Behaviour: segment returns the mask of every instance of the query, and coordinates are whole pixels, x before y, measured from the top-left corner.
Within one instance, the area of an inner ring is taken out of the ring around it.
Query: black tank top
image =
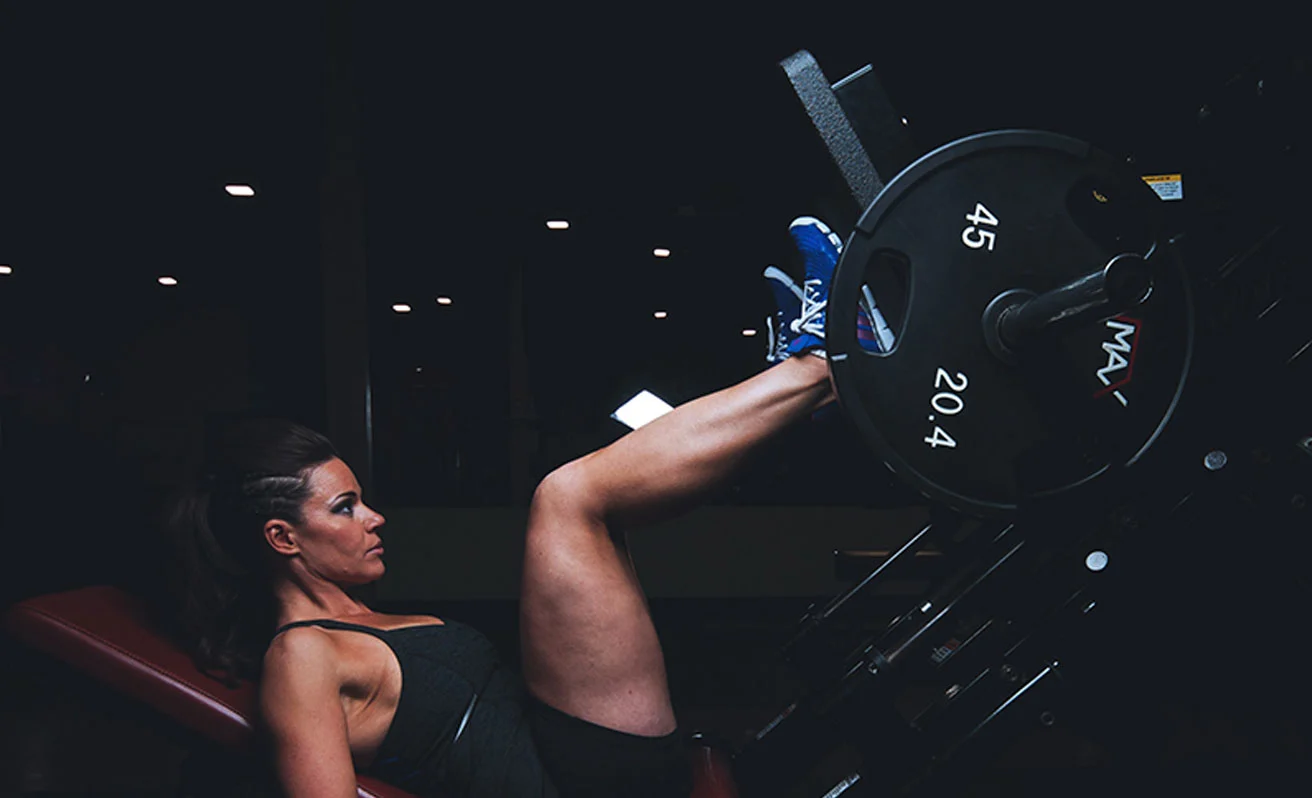
[[[402,674],[402,688],[394,717],[372,765],[363,772],[418,795],[454,798],[555,798],[557,793],[543,770],[525,712],[527,694],[518,676],[499,662],[494,646],[483,634],[465,624],[450,622],[385,630],[328,619],[295,622],[279,628],[274,635],[291,628],[310,625],[367,633],[381,639],[396,655]]]

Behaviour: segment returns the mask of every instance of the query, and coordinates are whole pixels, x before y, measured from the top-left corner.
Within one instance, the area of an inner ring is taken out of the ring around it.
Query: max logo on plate
[[[1120,389],[1129,385],[1133,378],[1135,357],[1142,321],[1125,316],[1117,316],[1104,322],[1111,337],[1102,343],[1101,348],[1107,355],[1106,364],[1096,371],[1096,376],[1103,386],[1094,394],[1095,398],[1109,394],[1115,397],[1122,406],[1128,406],[1128,401]]]

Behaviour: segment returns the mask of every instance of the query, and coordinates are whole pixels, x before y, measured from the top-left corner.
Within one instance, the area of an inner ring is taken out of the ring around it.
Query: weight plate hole
[[[857,338],[863,349],[869,350],[877,346],[879,351],[890,352],[903,332],[909,291],[910,260],[903,252],[890,249],[880,249],[873,253],[865,267],[862,288],[858,301],[867,314],[857,313],[858,334]],[[866,315],[871,315],[870,324],[866,324]]]

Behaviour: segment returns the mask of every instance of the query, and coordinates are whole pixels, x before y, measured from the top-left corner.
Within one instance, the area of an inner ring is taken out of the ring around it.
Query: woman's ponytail
[[[167,533],[175,543],[176,559],[170,577],[175,612],[174,625],[201,669],[233,685],[238,679],[256,679],[278,612],[270,586],[273,553],[263,538],[263,525],[273,517],[300,524],[302,505],[309,495],[308,472],[337,456],[330,442],[320,434],[283,420],[245,421],[227,431],[208,469],[173,499],[166,520]]]

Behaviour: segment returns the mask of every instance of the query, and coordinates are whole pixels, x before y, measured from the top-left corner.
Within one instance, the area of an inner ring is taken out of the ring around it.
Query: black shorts
[[[528,716],[541,761],[562,798],[687,798],[692,791],[691,760],[679,731],[660,737],[645,737],[603,727],[562,712],[531,698]]]

